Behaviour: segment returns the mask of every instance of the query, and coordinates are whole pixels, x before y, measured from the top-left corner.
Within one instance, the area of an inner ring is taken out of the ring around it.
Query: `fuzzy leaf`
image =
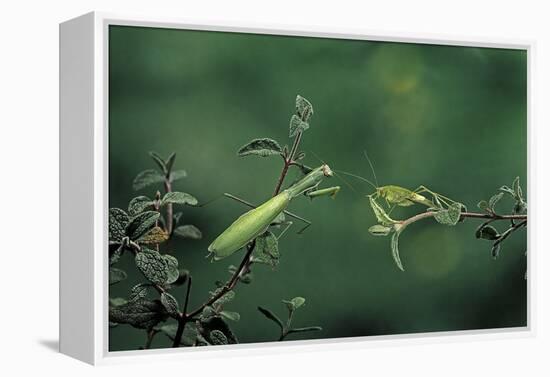
[[[153,151],[152,151],[148,153],[158,166],[160,170],[164,173],[167,173],[166,164],[164,160],[160,155]]]
[[[125,211],[121,209],[117,208],[109,208],[109,240],[115,242],[120,242],[123,237],[127,236],[125,230],[129,222],[129,218]]]
[[[490,199],[488,203],[489,208],[494,212],[496,204],[501,200],[504,194],[505,193],[501,192],[500,193],[493,195]]]
[[[277,324],[280,328],[282,331],[284,328],[283,322],[279,319],[279,317],[278,316],[268,309],[258,306],[258,310],[267,318],[271,320]]]
[[[173,167],[174,161],[175,163],[176,153],[174,152],[167,158],[165,162],[166,172],[169,173],[170,173]]]
[[[288,331],[288,334],[293,333],[307,332],[314,331],[321,331],[322,329],[322,327],[318,326],[307,326],[309,327],[293,328]]]
[[[160,217],[160,213],[153,211],[147,211],[141,213],[132,219],[127,226],[126,230],[126,234],[133,240],[138,240],[142,236],[146,234],[155,224]]]
[[[231,290],[232,291],[229,291],[223,295],[212,304],[214,305],[222,305],[227,303],[233,300],[235,296],[235,292]],[[211,296],[213,296],[217,294],[223,288],[219,288],[213,292],[210,292]]]
[[[211,339],[211,333],[216,330],[220,331],[227,338],[228,344],[232,344],[239,343],[235,335],[229,327],[227,323],[220,317],[213,317],[200,323],[205,331],[207,339]]]
[[[238,312],[226,311],[221,311],[219,314],[224,318],[235,322],[240,320],[240,315]]]
[[[301,297],[296,297],[290,300],[282,300],[283,303],[287,306],[288,310],[292,312],[305,304],[305,298]]]
[[[435,213],[434,217],[436,221],[442,224],[452,226],[456,225],[460,219],[462,207],[462,203],[454,203],[445,210],[440,210]]]
[[[384,225],[377,224],[372,226],[368,228],[368,230],[371,235],[378,236],[386,236],[390,234],[393,229],[393,227],[384,226]]]
[[[167,277],[166,282],[167,284],[171,284],[175,282],[179,279],[180,275],[180,272],[178,268],[178,260],[173,256],[165,254],[163,257],[164,258],[167,265]]]
[[[295,115],[292,115],[289,125],[289,137],[294,137],[298,132],[302,132],[306,131],[309,127],[309,124],[306,122],[301,120],[299,116]]]
[[[145,298],[147,296],[149,287],[151,287],[151,285],[147,283],[142,283],[135,285],[131,290],[128,301],[132,302],[141,299]]]
[[[237,155],[241,157],[251,155],[257,155],[263,157],[274,155],[278,155],[283,151],[277,141],[269,138],[261,138],[259,139],[254,139],[242,147],[238,150]]]
[[[174,182],[183,178],[187,177],[187,172],[184,170],[178,170],[171,172],[170,179],[173,183]]]
[[[127,275],[125,271],[115,268],[110,267],[109,272],[109,284],[112,285],[120,282],[126,279]]]
[[[369,201],[372,209],[376,217],[378,222],[382,225],[386,226],[390,226],[394,224],[399,223],[398,222],[390,218],[390,217],[385,211],[375,200],[372,196],[369,196]]]
[[[161,228],[157,226],[155,227],[154,227],[150,230],[144,235],[140,237],[137,241],[138,243],[148,245],[155,244],[159,244],[168,240],[170,238],[169,237],[168,233]]]
[[[224,345],[228,344],[228,340],[224,333],[219,330],[212,330],[209,334],[210,343],[213,345]]]
[[[164,306],[168,313],[172,316],[177,317],[179,313],[179,308],[177,300],[170,294],[166,292],[163,292],[160,298],[161,302]]]
[[[168,265],[165,258],[161,254],[156,251],[148,249],[144,249],[136,255],[135,259],[136,265],[138,268],[150,282],[161,285],[165,283],[168,277]]]
[[[307,122],[313,114],[313,107],[311,103],[306,99],[303,97],[299,95],[297,95],[296,100],[296,114],[303,120]]]
[[[489,207],[489,205],[486,200],[481,200],[483,201],[478,202],[477,207],[484,211],[488,211]]]
[[[153,201],[149,198],[145,196],[140,196],[133,198],[130,202],[128,208],[128,212],[130,216],[135,216],[147,209],[153,207]]]
[[[109,305],[113,307],[121,306],[126,304],[129,302],[125,299],[120,297],[115,297],[117,298],[110,298],[109,301]]]
[[[137,191],[142,189],[150,185],[164,182],[165,178],[161,173],[155,170],[149,169],[139,173],[134,179],[133,184],[133,189]]]
[[[398,268],[402,271],[404,271],[404,269],[401,261],[400,258],[398,246],[398,242],[399,236],[401,232],[397,231],[392,235],[391,242],[391,248],[392,256]]]
[[[267,264],[273,267],[277,266],[279,262],[280,256],[278,248],[278,241],[276,236],[272,232],[268,231],[257,237],[254,252],[254,262],[259,263]]]
[[[501,245],[499,242],[498,244],[494,244],[491,250],[491,254],[493,258],[493,259],[497,259],[499,255],[501,247]]]
[[[133,302],[128,302],[127,304],[115,307],[111,307],[109,310],[109,321],[116,323],[129,324],[134,327],[142,329],[151,329],[160,322],[166,320],[168,317],[167,313],[162,304],[158,300],[152,301],[141,299]]]
[[[173,204],[188,205],[194,206],[198,204],[198,200],[196,198],[189,194],[181,192],[170,192],[166,193],[162,200],[161,205],[165,205],[169,203]]]
[[[202,238],[202,234],[200,230],[196,227],[193,225],[185,225],[177,227],[174,231],[174,234],[180,237],[189,239],[193,239],[197,240]]]
[[[499,239],[500,235],[497,230],[493,227],[489,225],[485,225],[485,226],[478,228],[476,232],[476,238],[486,239],[489,240],[494,240]]]

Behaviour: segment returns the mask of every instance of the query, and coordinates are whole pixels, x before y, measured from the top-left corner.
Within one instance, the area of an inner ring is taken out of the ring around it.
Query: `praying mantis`
[[[304,194],[312,199],[321,196],[329,196],[334,197],[340,189],[339,186],[318,190],[317,188],[323,179],[333,176],[333,172],[327,164],[323,164],[310,172],[297,182],[288,188],[284,190],[257,207],[250,210],[239,217],[214,240],[207,249],[213,256],[215,261],[228,257],[245,246],[267,230],[274,220],[283,213],[286,213],[296,217],[296,216],[286,210],[291,200],[303,194]],[[232,194],[226,196],[235,198]]]

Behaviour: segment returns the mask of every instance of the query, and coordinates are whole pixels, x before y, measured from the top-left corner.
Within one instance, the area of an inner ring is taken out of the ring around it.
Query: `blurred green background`
[[[525,189],[527,159],[526,122],[527,52],[515,50],[395,43],[111,26],[109,58],[109,180],[110,207],[126,208],[130,199],[139,194],[153,196],[157,187],[133,193],[132,180],[139,171],[156,167],[147,154],[151,149],[165,156],[177,152],[176,169],[186,168],[189,177],[175,183],[175,190],[191,193],[204,203],[227,191],[259,204],[272,194],[281,166],[281,158],[236,157],[236,150],[252,138],[269,137],[288,144],[288,126],[297,93],[312,101],[315,113],[302,143],[307,165],[319,165],[314,153],[335,168],[373,178],[362,153],[366,149],[373,160],[380,185],[395,184],[410,188],[423,184],[472,208],[519,175]],[[366,229],[376,222],[365,196],[372,188],[352,179],[355,193],[336,177],[324,184],[344,186],[337,199],[294,200],[290,209],[315,222],[302,236],[290,231],[280,243],[281,262],[277,270],[255,265],[252,285],[239,285],[235,301],[226,308],[241,313],[241,320],[232,325],[241,342],[275,341],[279,330],[256,310],[259,304],[283,316],[287,315],[281,300],[303,295],[308,301],[295,315],[295,326],[320,325],[324,331],[292,335],[288,339],[324,338],[526,326],[526,232],[517,232],[505,244],[497,261],[490,257],[490,243],[473,238],[478,222],[470,220],[452,229],[428,220],[410,227],[400,239],[401,257],[407,272],[399,271],[391,258],[389,238],[371,236]],[[204,301],[217,280],[229,279],[228,264],[238,265],[243,252],[213,264],[205,258],[209,243],[247,208],[228,199],[220,199],[203,208],[184,208],[184,222],[198,226],[205,236],[201,241],[172,240],[162,249],[171,251],[193,275],[192,309]],[[145,332],[123,325],[110,330],[110,350],[136,349],[145,343]],[[128,254],[120,262],[131,278],[111,288],[111,296],[127,297],[130,287],[143,280]],[[152,347],[169,347],[168,339],[159,334]],[[174,293],[180,300],[185,292],[180,286]],[[502,211],[509,211],[510,201],[501,205]],[[410,215],[413,208],[396,213]],[[297,176],[292,172],[287,183]]]

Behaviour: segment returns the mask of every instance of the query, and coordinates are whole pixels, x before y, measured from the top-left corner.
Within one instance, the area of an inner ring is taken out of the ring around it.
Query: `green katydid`
[[[219,260],[231,255],[265,232],[269,226],[278,216],[285,212],[291,200],[296,197],[302,194],[318,196],[323,195],[330,195],[334,196],[339,189],[334,188],[322,190],[316,189],[324,178],[330,177],[334,174],[328,165],[324,164],[310,171],[310,172],[297,182],[257,207],[243,214],[237,219],[212,242],[208,248],[208,251],[213,254],[215,260]]]
[[[456,203],[454,200],[435,192],[422,185],[413,190],[408,189],[397,185],[391,185],[379,186],[374,167],[368,155],[364,152],[365,157],[369,163],[375,182],[375,183],[361,176],[346,172],[338,171],[338,172],[361,180],[372,186],[376,191],[367,195],[372,202],[379,198],[384,199],[389,206],[410,206],[416,203],[424,205],[431,209],[443,209],[444,205],[448,207]],[[431,199],[421,194],[431,194]]]

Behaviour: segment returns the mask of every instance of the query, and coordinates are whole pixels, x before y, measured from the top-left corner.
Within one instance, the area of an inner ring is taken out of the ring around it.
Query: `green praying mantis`
[[[275,219],[283,213],[294,215],[290,213],[286,210],[291,200],[303,194],[312,199],[317,197],[324,196],[334,197],[341,188],[338,186],[322,189],[317,189],[322,180],[333,176],[333,172],[326,163],[312,170],[300,180],[288,188],[282,191],[259,206],[250,210],[239,217],[214,240],[207,249],[213,256],[214,260],[219,260],[228,257],[241,249],[260,235],[265,232]]]

